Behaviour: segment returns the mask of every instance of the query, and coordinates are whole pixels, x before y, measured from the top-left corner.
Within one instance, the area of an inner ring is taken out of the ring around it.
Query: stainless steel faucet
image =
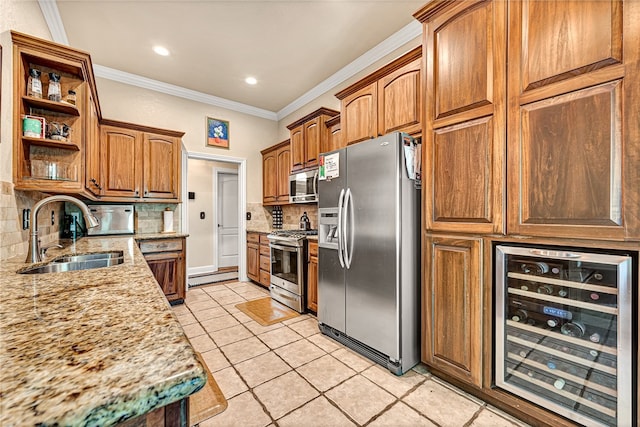
[[[28,254],[26,261],[28,263],[42,262],[42,257],[39,246],[40,246],[40,242],[38,235],[37,215],[40,209],[45,205],[51,202],[69,202],[74,204],[80,208],[82,212],[88,228],[92,228],[98,226],[99,222],[91,213],[87,205],[81,201],[73,197],[65,195],[55,195],[46,198],[36,203],[31,211],[30,226],[30,234]]]

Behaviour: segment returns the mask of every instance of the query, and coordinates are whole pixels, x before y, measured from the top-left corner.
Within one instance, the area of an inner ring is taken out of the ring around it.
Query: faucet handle
[[[40,255],[43,259],[46,254],[46,251],[51,248],[54,247],[62,249],[63,247],[62,245],[58,244],[53,244],[51,245],[50,245],[43,247],[40,248]]]

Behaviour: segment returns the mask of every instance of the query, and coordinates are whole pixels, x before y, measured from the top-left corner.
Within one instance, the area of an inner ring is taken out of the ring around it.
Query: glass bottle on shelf
[[[34,68],[29,68],[29,76],[27,86],[27,96],[35,98],[42,98],[43,95],[42,90],[42,83],[40,78],[41,74],[41,71]]]
[[[70,89],[68,92],[67,96],[65,99],[66,102],[73,105],[76,105],[76,93],[75,91]]]
[[[49,75],[48,98],[49,100],[59,102],[61,101],[61,92],[60,79],[60,75],[52,72]]]

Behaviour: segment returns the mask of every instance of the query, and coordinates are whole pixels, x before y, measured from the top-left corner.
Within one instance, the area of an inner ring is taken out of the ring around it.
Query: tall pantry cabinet
[[[565,419],[493,387],[493,244],[499,241],[524,241],[548,245],[638,250],[640,235],[640,1],[515,1],[481,0],[459,1],[433,0],[413,15],[423,23],[424,128],[423,133],[423,361],[447,378],[491,402],[536,425],[572,425]]]

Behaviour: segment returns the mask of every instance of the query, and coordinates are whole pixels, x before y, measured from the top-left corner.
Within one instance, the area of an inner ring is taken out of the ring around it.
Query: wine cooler
[[[564,249],[535,248],[500,245],[496,247],[496,324],[495,381],[497,386],[581,424],[592,426],[631,426],[633,421],[634,357],[633,347],[632,258],[626,255],[594,253]]]

